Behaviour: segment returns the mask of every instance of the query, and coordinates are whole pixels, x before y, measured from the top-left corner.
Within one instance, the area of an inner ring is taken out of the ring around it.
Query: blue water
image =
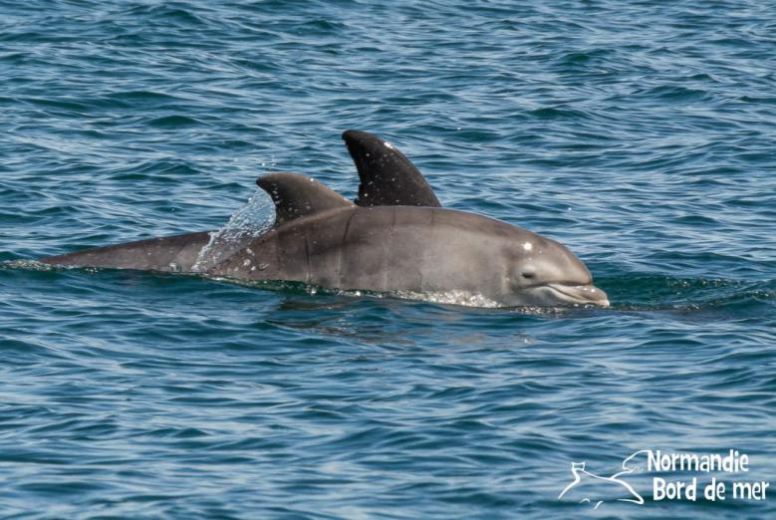
[[[769,1],[673,2],[637,1],[467,2],[253,1],[0,1],[0,262],[0,459],[0,515],[4,518],[668,518],[776,518],[776,496],[763,500],[655,501],[650,470],[629,479],[647,503],[607,502],[598,507],[557,498],[572,478],[571,463],[583,461],[594,474],[612,475],[629,454],[643,449],[718,454],[734,448],[751,457],[750,472],[719,479],[776,481],[776,10]],[[386,298],[311,293],[300,286],[271,291],[188,276],[89,270],[43,270],[15,262],[87,247],[222,226],[255,193],[254,179],[266,171],[292,171],[314,176],[352,199],[357,175],[338,134],[349,127],[376,132],[404,151],[427,176],[444,206],[493,216],[560,240],[584,260],[614,305],[609,309],[538,313],[461,307]]]

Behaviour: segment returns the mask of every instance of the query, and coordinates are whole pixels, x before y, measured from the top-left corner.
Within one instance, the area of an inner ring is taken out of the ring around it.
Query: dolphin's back
[[[354,207],[338,209],[287,223],[271,231],[211,270],[210,274],[258,280],[280,280],[299,281],[324,287],[381,291],[443,291],[452,288],[486,294],[505,290],[505,251],[526,231],[487,217],[439,208],[398,206]]]
[[[202,248],[208,243],[211,235],[207,232],[197,232],[168,237],[156,238],[85,250],[63,255],[44,258],[41,262],[55,265],[160,271],[165,272],[190,271],[195,263]]]

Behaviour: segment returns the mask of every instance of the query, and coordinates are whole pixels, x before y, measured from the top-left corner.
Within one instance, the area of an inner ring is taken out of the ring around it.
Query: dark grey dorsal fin
[[[299,174],[287,173],[275,173],[261,177],[256,181],[258,186],[268,193],[274,202],[276,213],[275,227],[279,225],[294,219],[337,208],[354,206],[353,204],[342,196],[314,179]]]
[[[360,206],[403,205],[441,207],[440,203],[429,184],[420,172],[404,154],[390,144],[372,134],[363,131],[347,130],[342,135],[355,164],[360,178],[358,197],[354,202]]]

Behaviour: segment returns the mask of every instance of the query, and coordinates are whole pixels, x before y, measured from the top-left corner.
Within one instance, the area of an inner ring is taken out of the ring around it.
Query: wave
[[[654,274],[648,275],[624,276],[597,278],[597,283],[609,294],[613,309],[624,310],[697,310],[714,309],[750,303],[776,302],[776,280],[755,281],[719,278],[693,278]]]
[[[608,293],[612,304],[609,309],[596,309],[584,307],[570,308],[507,307],[480,294],[469,291],[454,290],[429,292],[411,291],[380,292],[376,291],[330,289],[302,282],[280,281],[250,281],[221,277],[211,277],[195,272],[196,276],[227,283],[251,287],[261,290],[294,294],[341,296],[353,298],[389,298],[418,301],[448,306],[503,310],[531,314],[554,315],[565,315],[570,312],[591,311],[595,314],[616,311],[634,312],[645,311],[678,311],[683,312],[739,309],[765,304],[771,307],[776,304],[776,280],[751,281],[715,278],[697,278],[677,277],[657,274],[598,278],[596,283]],[[0,270],[23,270],[34,271],[81,270],[91,273],[97,273],[105,269],[89,268],[59,267],[41,263],[35,260],[18,259],[0,262]],[[206,248],[201,256],[203,265],[211,265],[220,255],[211,258],[212,248]],[[228,241],[234,239],[229,233],[230,228],[226,226],[221,232],[214,235],[216,241]]]

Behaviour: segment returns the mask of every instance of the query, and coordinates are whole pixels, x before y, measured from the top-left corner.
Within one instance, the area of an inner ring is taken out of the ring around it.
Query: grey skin
[[[395,147],[372,134],[363,131],[347,130],[342,135],[359,174],[360,179],[359,194],[354,204],[366,207],[370,206],[399,205],[413,206],[440,207],[439,201],[425,178],[409,159]]]
[[[362,205],[354,204],[313,179],[290,173],[273,174],[260,178],[256,183],[272,197],[276,210],[275,226],[202,274],[244,280],[271,280],[294,281],[331,289],[400,293],[448,293],[452,291],[482,296],[503,306],[528,306],[609,305],[606,294],[592,284],[592,277],[586,266],[561,244],[516,226],[480,215],[431,206],[420,206],[413,203],[421,200],[429,204],[437,200],[429,186],[417,186],[417,177],[423,177],[405,157],[400,155],[413,169],[398,167],[387,172],[414,186],[409,194],[391,187],[390,200],[371,188],[382,183],[368,183],[375,170],[359,167],[361,182],[358,201],[381,199],[381,205]],[[129,243],[43,259],[48,264],[149,270],[165,272],[191,272],[200,251],[208,242],[210,234],[203,232]],[[391,146],[385,153],[400,153]],[[386,205],[392,200],[399,201],[399,205]],[[376,143],[365,139],[370,148]]]
[[[208,244],[211,236],[209,232],[196,232],[167,237],[149,239],[86,250],[68,254],[44,258],[39,261],[48,264],[64,266],[92,267],[167,272],[190,272],[197,260],[200,252],[204,246]]]

